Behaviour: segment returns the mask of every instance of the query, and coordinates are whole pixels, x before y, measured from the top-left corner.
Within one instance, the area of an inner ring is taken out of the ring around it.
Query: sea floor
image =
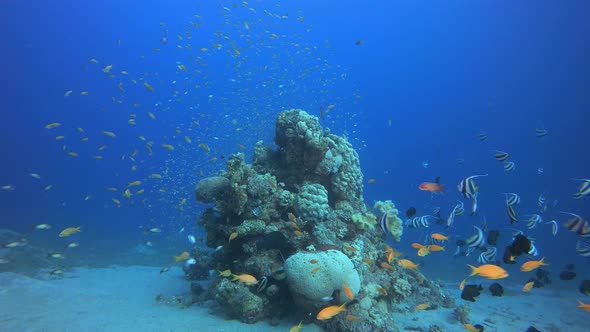
[[[173,268],[167,273],[160,274],[160,268],[143,266],[114,266],[107,268],[81,268],[68,271],[60,278],[47,278],[45,274],[40,275],[43,279],[32,278],[11,272],[0,273],[0,330],[7,331],[219,331],[288,331],[296,322],[283,322],[277,326],[272,326],[265,322],[249,325],[211,313],[209,309],[194,305],[188,307],[175,303],[175,299],[186,296],[189,291],[189,284],[184,278],[180,268]],[[448,283],[449,291],[459,305],[468,304],[470,322],[485,325],[485,331],[525,331],[531,324],[542,331],[561,331],[566,332],[587,331],[590,324],[590,314],[578,309],[576,299],[583,296],[573,290],[558,290],[551,288],[533,289],[531,293],[523,294],[518,285],[505,287],[505,296],[493,298],[486,290],[474,303],[461,300],[457,285]],[[437,325],[444,331],[466,331],[454,317],[452,309],[435,309],[437,310],[412,311],[392,313],[402,330],[407,329],[427,331],[430,326]],[[318,326],[305,324],[303,331],[322,331]]]

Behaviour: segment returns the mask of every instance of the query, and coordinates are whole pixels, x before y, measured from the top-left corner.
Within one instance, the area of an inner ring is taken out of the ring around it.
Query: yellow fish
[[[234,232],[230,234],[228,242],[230,242],[238,236],[238,233],[236,232]]]
[[[429,303],[421,303],[423,304],[419,304],[416,306],[416,310],[423,310],[427,309],[432,305]]]
[[[67,237],[71,235],[76,233],[81,232],[81,226],[77,227],[70,227],[63,230],[59,233],[59,237]]]
[[[136,181],[130,182],[129,182],[127,186],[130,187],[138,186],[141,185],[141,181],[137,180]]]
[[[154,88],[148,83],[145,81],[144,80],[143,84],[146,89],[151,92],[154,92]]]
[[[430,254],[430,251],[429,246],[427,246],[420,248],[417,253],[418,255],[418,256],[422,257],[426,256]]]
[[[462,280],[459,286],[459,290],[463,290],[466,282],[468,278],[467,276],[466,278]]]
[[[247,274],[243,274],[237,275],[233,274],[231,275],[235,278],[231,280],[234,281],[239,281],[247,285],[248,286],[257,284],[258,282],[254,276]]]
[[[126,189],[123,194],[124,197],[129,198],[132,196],[131,191],[128,189]]]
[[[208,152],[210,151],[210,149],[208,145],[204,143],[201,143],[198,145],[203,151]]]
[[[159,174],[157,173],[152,173],[150,176],[151,178],[160,179],[163,177]]]
[[[232,275],[230,274],[232,274],[230,269],[227,269],[223,271],[218,271],[219,275],[223,277],[228,277]]]
[[[161,145],[163,147],[168,150],[173,151],[175,149],[174,146],[165,143]]]
[[[184,251],[186,252],[184,252],[177,256],[174,256],[175,262],[179,262],[187,260],[190,256],[188,252]]]
[[[109,137],[115,138],[116,136],[116,134],[114,132],[108,131],[103,130],[102,133],[103,134]]]
[[[299,332],[302,328],[301,326],[302,322],[301,320],[298,325],[292,327],[289,331],[290,332]]]
[[[53,122],[53,123],[48,124],[44,127],[47,129],[51,129],[56,128],[62,125],[60,124],[62,123],[57,122]]]
[[[156,120],[156,116],[151,112],[148,111],[148,115],[152,120]]]

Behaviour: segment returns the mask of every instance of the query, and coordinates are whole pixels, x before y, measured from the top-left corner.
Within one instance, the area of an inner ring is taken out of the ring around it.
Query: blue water
[[[444,218],[460,196],[455,187],[462,178],[475,174],[490,174],[477,181],[480,187],[478,216],[460,216],[450,234],[466,239],[485,217],[490,228],[501,230],[499,251],[511,238],[502,192],[518,192],[522,199],[518,214],[537,213],[537,197],[544,193],[549,205],[543,220],[557,220],[561,227],[554,238],[548,224],[526,232],[557,274],[565,263],[574,263],[579,274],[589,278],[588,261],[574,252],[578,237],[561,226],[568,218],[557,211],[570,211],[588,218],[588,198],[575,200],[571,197],[580,184],[571,178],[590,178],[590,159],[586,149],[590,104],[586,83],[590,73],[588,1],[452,2],[443,3],[375,1],[370,4],[343,1],[307,2],[250,1],[247,7],[240,2],[214,1],[132,2],[106,1],[5,1],[0,4],[0,29],[3,33],[0,71],[3,77],[0,119],[1,185],[14,186],[14,190],[0,190],[0,226],[26,235],[32,243],[51,252],[67,242],[55,236],[56,230],[82,225],[83,232],[76,237],[103,264],[116,261],[119,252],[151,239],[166,258],[183,250],[187,234],[204,235],[195,222],[204,206],[193,201],[193,187],[201,177],[218,174],[230,154],[242,151],[250,161],[254,144],[261,139],[271,145],[277,112],[297,107],[316,115],[333,104],[321,123],[335,134],[346,135],[359,154],[366,184],[364,194],[367,203],[391,198],[403,214],[412,205],[423,215],[440,205]],[[452,265],[456,279],[468,272],[465,263],[473,263],[476,257],[453,259],[449,253],[447,260],[423,263],[432,274]],[[446,188],[442,195],[433,195],[416,189],[421,182],[434,180],[438,175]],[[509,152],[517,169],[506,173],[492,155],[495,149]],[[409,229],[398,247],[402,252],[411,252],[410,243],[421,239],[425,231]],[[128,182],[142,180],[143,194],[121,197]],[[51,223],[51,232],[30,231],[31,224]],[[160,237],[145,236],[143,230],[158,226],[164,231]],[[536,138],[535,128],[546,128],[548,136]],[[153,143],[151,156],[140,136]],[[484,143],[475,136],[484,131],[490,138]],[[44,129],[51,122],[61,122],[60,128]],[[100,133],[104,130],[116,133],[115,139]],[[169,151],[160,144],[172,144],[176,150]],[[144,80],[155,89],[151,92],[143,86]],[[152,173],[162,174],[162,179],[149,178]],[[208,144],[208,153],[197,144]],[[135,116],[136,125],[127,124]],[[40,180],[28,174],[39,173]],[[110,73],[102,72],[110,64]]]

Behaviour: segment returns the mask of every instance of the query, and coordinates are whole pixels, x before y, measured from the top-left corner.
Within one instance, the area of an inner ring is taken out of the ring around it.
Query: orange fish
[[[350,321],[356,321],[361,320],[361,318],[357,316],[351,315],[350,314],[346,316],[346,319]]]
[[[426,246],[418,243],[412,243],[411,246],[416,249],[420,249]]]
[[[242,274],[238,275],[232,274],[233,277],[232,281],[239,281],[249,286],[253,285],[258,284],[258,282],[256,278],[251,275],[247,274]]]
[[[433,252],[440,251],[444,251],[445,247],[444,247],[437,245],[429,245],[428,247],[429,251]]]
[[[349,287],[345,284],[343,284],[342,287],[347,297],[351,300],[355,299],[354,298],[353,294]]]
[[[298,236],[302,236],[303,234],[301,231],[297,230],[295,230],[294,233],[294,235]]]
[[[382,287],[378,288],[379,293],[382,295],[387,296],[388,294],[387,289]]]
[[[407,259],[402,259],[398,261],[398,265],[399,265],[405,268],[418,270],[418,265],[411,261]]]
[[[416,306],[416,310],[424,310],[430,307],[432,305],[429,303],[424,303],[420,304]]]
[[[320,269],[320,267],[317,267],[311,270],[311,272],[312,274],[317,273]]]
[[[527,282],[524,286],[522,290],[525,292],[529,292],[533,286],[534,284],[534,279],[533,281]]]
[[[590,304],[586,304],[579,300],[578,301],[579,305],[578,306],[579,308],[583,308],[582,309],[587,311],[590,312]]]
[[[437,183],[428,182],[424,182],[420,184],[418,188],[423,191],[427,191],[433,193],[438,192],[442,192],[444,189],[444,185],[441,185]]]
[[[323,309],[317,314],[316,318],[319,320],[327,320],[337,315],[341,312],[346,311],[346,304],[348,303],[343,303],[343,304],[339,306],[333,305],[335,306],[330,306]]]
[[[541,260],[537,261],[529,261],[525,263],[521,266],[520,270],[524,272],[528,272],[540,267],[541,266],[548,266],[549,264],[544,263],[544,256]]]
[[[431,233],[431,238],[436,239],[434,240],[446,241],[448,240],[448,236],[443,235],[438,233],[433,233],[432,235]]]
[[[319,262],[315,259],[313,259],[309,261],[311,262],[309,263],[313,264],[317,264]]]
[[[486,278],[491,279],[499,279],[509,277],[507,271],[497,265],[489,264],[482,265],[478,267],[473,266],[468,264],[468,265],[472,270],[471,276],[479,275]]]
[[[373,260],[369,258],[363,258],[362,261],[368,264],[373,264],[375,263],[374,260]]]
[[[482,331],[478,328],[470,324],[464,324],[465,329],[469,331],[476,332],[480,332]]]
[[[393,266],[390,265],[390,264],[383,262],[379,265],[383,268],[388,269],[393,271],[394,270]]]

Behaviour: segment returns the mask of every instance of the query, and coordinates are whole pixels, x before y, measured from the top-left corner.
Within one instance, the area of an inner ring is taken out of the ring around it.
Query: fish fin
[[[438,191],[442,193],[444,189],[445,185],[439,185],[439,190]]]
[[[472,265],[468,264],[467,264],[471,269],[472,270],[470,275],[469,277],[477,275],[478,271],[477,272],[478,268]]]

